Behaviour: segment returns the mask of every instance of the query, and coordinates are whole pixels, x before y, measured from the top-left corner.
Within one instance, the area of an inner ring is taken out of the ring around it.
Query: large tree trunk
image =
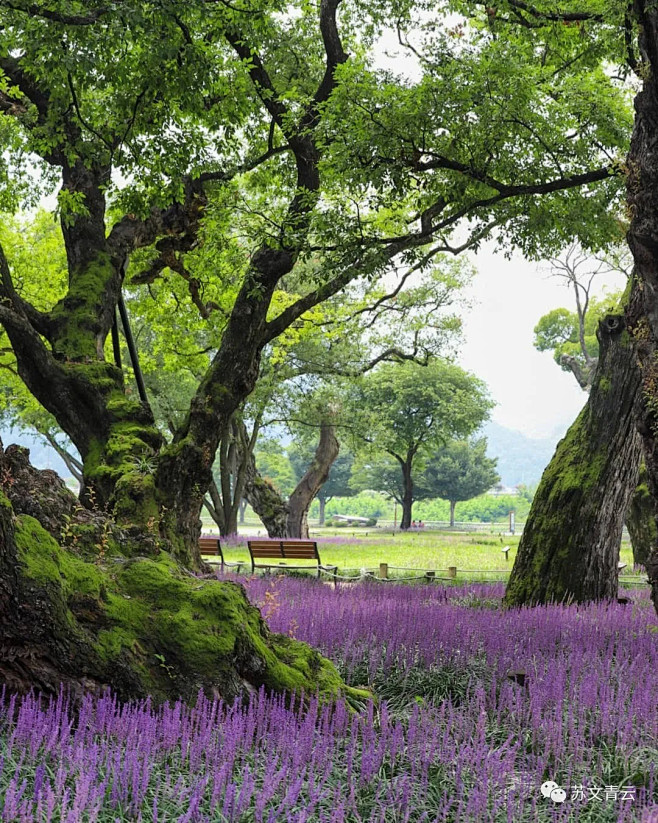
[[[636,345],[642,371],[640,431],[643,440],[648,488],[654,508],[654,518],[658,512],[658,368],[656,358],[658,347],[658,144],[655,137],[658,132],[658,9],[642,0],[635,0],[633,7],[638,23],[642,89],[635,99],[635,122],[627,164],[627,195],[631,220],[628,239],[640,285],[633,297],[627,313],[627,321]],[[654,607],[658,613],[658,545],[654,544],[646,565]]]
[[[111,169],[77,162],[63,170],[63,186],[71,195],[79,195],[86,212],[67,216],[62,225],[68,261],[69,291],[50,313],[40,313],[16,295],[7,261],[0,252],[0,318],[15,352],[19,374],[35,397],[50,411],[77,448],[83,463],[83,501],[112,509],[123,524],[137,530],[155,530],[186,567],[201,567],[198,543],[201,507],[212,477],[212,465],[222,435],[236,410],[256,385],[262,349],[276,332],[266,318],[278,281],[293,267],[299,250],[263,246],[253,254],[216,353],[171,444],[165,444],[146,401],[137,402],[127,395],[121,370],[104,359],[104,345],[111,328],[121,289],[124,265],[133,249],[154,243],[160,235],[168,235],[187,248],[194,242],[205,200],[197,183],[189,182],[183,201],[140,221],[130,215],[117,223],[106,237],[104,189]]]
[[[634,348],[621,315],[608,315],[599,325],[600,356],[590,395],[584,408],[559,445],[553,458],[543,475],[526,524],[505,596],[507,605],[526,605],[551,602],[609,599],[617,597],[619,549],[624,516],[637,482],[641,445],[636,426],[640,379]]]
[[[400,530],[408,530],[411,526],[412,519],[413,495],[413,483],[411,461],[405,462],[400,461],[401,468],[403,476],[403,494],[401,502],[402,506],[402,514],[400,524]]]
[[[291,538],[309,538],[307,517],[309,509],[313,500],[321,487],[326,481],[332,466],[338,455],[340,446],[335,434],[335,426],[325,424],[321,426],[319,442],[310,466],[290,496],[287,526],[287,536]]]
[[[639,483],[633,494],[626,518],[626,524],[630,537],[632,547],[634,563],[646,567],[652,549],[658,542],[658,530],[656,522],[654,502],[649,491],[647,473],[644,463],[642,463],[639,476]]]
[[[0,684],[21,693],[35,688],[44,693],[56,693],[63,683],[75,692],[112,690],[122,699],[142,698],[195,700],[200,688],[210,697],[221,696],[228,701],[262,687],[271,691],[320,692],[327,697],[354,693],[344,688],[335,667],[303,643],[270,632],[240,585],[195,577],[183,571],[166,552],[130,558],[123,554],[125,533],[103,514],[84,511],[54,472],[39,472],[28,465],[26,451],[11,446],[5,453],[0,446]],[[63,548],[56,537],[64,532],[68,545]]]

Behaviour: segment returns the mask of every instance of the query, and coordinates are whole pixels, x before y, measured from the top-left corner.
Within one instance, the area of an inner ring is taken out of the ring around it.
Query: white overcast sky
[[[550,265],[525,261],[519,254],[508,260],[499,254],[493,254],[490,246],[485,246],[471,259],[478,271],[468,296],[474,301],[472,309],[464,313],[464,341],[459,359],[461,365],[486,381],[497,404],[492,413],[492,420],[533,437],[547,437],[563,431],[575,418],[586,398],[571,374],[562,371],[548,352],[540,353],[533,348],[533,329],[539,318],[552,309],[561,306],[574,309],[573,293],[558,278],[550,277]],[[599,275],[596,281],[598,294],[606,284],[609,290],[623,287],[623,275]]]

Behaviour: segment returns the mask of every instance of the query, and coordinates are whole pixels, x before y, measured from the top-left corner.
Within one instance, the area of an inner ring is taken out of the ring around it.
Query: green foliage
[[[490,495],[484,494],[467,501],[456,503],[456,520],[468,522],[506,522],[510,511],[515,511],[517,520],[522,522],[527,517],[532,499],[524,495]],[[335,514],[352,515],[363,517],[373,517],[383,520],[393,521],[394,513],[393,501],[382,494],[372,491],[360,493],[351,498],[334,498],[327,503],[326,511],[328,515]],[[424,499],[417,502],[414,509],[418,518],[428,522],[432,521],[445,522],[449,521],[449,501],[437,499],[432,500]],[[311,510],[311,516],[317,516],[317,508]]]
[[[423,473],[418,482],[420,488],[419,497],[434,498],[438,497],[453,502],[469,500],[483,493],[495,485],[500,479],[496,471],[496,459],[488,458],[486,454],[487,444],[486,437],[472,440],[451,441],[442,449],[429,455],[426,459]]]
[[[362,379],[355,389],[350,410],[361,438],[374,450],[386,452],[396,458],[405,460],[457,436],[467,436],[485,421],[493,404],[482,381],[447,361],[434,359],[425,367],[412,362],[396,364],[384,364]]]
[[[278,440],[261,438],[255,452],[256,465],[263,478],[274,486],[274,487],[282,496],[287,497],[291,494],[297,483],[297,477],[292,463],[286,451]]]
[[[185,427],[192,397],[212,415],[241,404],[252,386],[230,386],[212,369],[217,355],[247,351],[244,373],[254,374],[263,345],[262,375],[270,378],[254,409],[281,398],[281,380],[309,372],[331,374],[332,363],[353,374],[396,344],[426,358],[453,346],[460,322],[449,307],[459,286],[469,278],[468,266],[436,256],[492,238],[507,252],[515,245],[532,257],[559,250],[575,234],[586,248],[598,248],[618,231],[617,208],[625,186],[620,161],[625,155],[632,117],[628,83],[609,67],[624,63],[624,12],[610,3],[605,26],[563,26],[539,19],[529,27],[502,1],[503,26],[494,26],[486,11],[467,0],[413,3],[403,0],[340,5],[335,32],[327,36],[327,17],[307,2],[243,5],[184,0],[91,6],[91,20],[79,22],[88,5],[55,0],[44,13],[38,4],[9,4],[0,9],[3,36],[0,207],[25,206],[60,182],[59,213],[66,231],[91,244],[89,265],[70,267],[50,308],[59,331],[49,343],[60,361],[89,362],[111,356],[97,322],[114,311],[118,257],[108,254],[103,232],[166,216],[155,238],[143,224],[121,249],[132,256],[125,286],[160,430]],[[455,367],[443,367],[455,397],[418,390],[422,411],[378,428],[378,447],[397,454],[411,443],[414,454],[454,436],[467,436],[485,412],[466,411]],[[404,49],[415,54],[415,70],[408,76],[379,64],[379,44],[394,28]],[[444,421],[453,406],[457,411],[445,432],[403,433],[405,420],[428,418],[432,405]],[[200,197],[193,225],[179,229],[173,216],[194,188]],[[110,445],[122,453],[107,470],[117,476],[127,466],[130,448],[143,452],[141,436]],[[385,412],[387,387],[366,386],[363,406]],[[384,284],[411,274],[415,276],[383,305]],[[289,261],[274,278],[270,265],[279,254]],[[94,177],[96,202],[77,181]],[[33,183],[28,183],[26,157],[34,164]],[[199,449],[216,448],[209,435]],[[60,407],[57,418],[74,426]],[[358,344],[367,339],[367,358]]]
[[[401,502],[404,494],[404,487],[403,478],[399,462],[389,454],[383,453],[374,453],[362,452],[355,463],[350,481],[350,485],[355,489],[370,489],[383,494],[388,498]],[[359,500],[362,495],[358,494]]]
[[[469,522],[506,523],[510,511],[515,511],[517,520],[522,521],[527,517],[530,507],[530,501],[521,496],[505,495],[492,495],[484,494],[469,500],[457,503],[455,510],[455,517],[457,521]],[[416,505],[416,513],[419,518],[425,521],[449,521],[449,502],[445,500],[421,500]]]

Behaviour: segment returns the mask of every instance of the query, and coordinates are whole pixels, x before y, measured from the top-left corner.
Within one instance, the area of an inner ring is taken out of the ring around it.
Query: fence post
[[[388,564],[386,563],[380,563],[379,568],[379,577],[380,579],[384,579],[388,578]]]
[[[454,567],[448,567],[448,577],[452,578],[456,578],[457,571],[457,567],[452,566]]]

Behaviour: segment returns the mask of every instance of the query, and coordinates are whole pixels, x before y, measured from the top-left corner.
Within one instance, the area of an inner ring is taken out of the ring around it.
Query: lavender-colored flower
[[[658,758],[658,647],[655,620],[646,592],[633,593],[633,607],[601,604],[503,612],[499,607],[501,584],[452,587],[386,585],[373,581],[335,588],[302,578],[243,579],[252,602],[277,604],[266,613],[271,627],[309,642],[331,657],[354,685],[373,685],[383,699],[355,712],[342,702],[330,707],[312,698],[253,695],[247,704],[228,705],[199,696],[193,709],[177,703],[156,708],[147,700],[122,706],[113,696],[87,697],[75,709],[64,693],[47,702],[30,695],[19,699],[4,694],[0,714],[0,800],[3,821],[80,823],[126,821],[317,823],[471,821],[479,823],[538,821],[653,820],[658,812],[654,763]],[[548,778],[562,788],[568,798],[560,805],[542,796],[539,788]],[[607,788],[611,799],[594,803],[588,793]],[[633,800],[622,800],[619,790],[633,786]],[[583,786],[584,800],[571,790]]]

